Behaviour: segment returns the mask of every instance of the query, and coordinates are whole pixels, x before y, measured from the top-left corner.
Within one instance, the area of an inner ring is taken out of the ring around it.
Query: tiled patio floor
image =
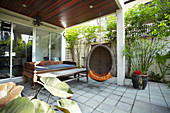
[[[97,82],[89,78],[89,82],[87,84],[86,82],[86,78],[81,78],[79,82],[75,80],[67,83],[71,86],[71,88],[74,93],[74,97],[73,95],[72,100],[76,101],[81,109],[82,113],[170,113],[170,88],[167,87],[167,85],[160,83],[149,82],[145,90],[138,90],[133,88],[132,86],[131,79],[126,79],[125,82],[125,86],[117,86],[116,83],[116,78],[113,78],[108,80],[104,82]],[[28,83],[23,85],[25,86],[25,87],[23,91],[24,96],[33,96],[37,90],[33,90],[31,82]],[[46,102],[48,98],[49,94],[49,92],[43,89],[39,96],[39,99],[44,101]],[[56,101],[59,98],[52,96],[50,99],[49,103],[53,106],[57,104]],[[35,89],[38,89],[38,85],[37,88]],[[60,112],[56,111],[57,113]]]

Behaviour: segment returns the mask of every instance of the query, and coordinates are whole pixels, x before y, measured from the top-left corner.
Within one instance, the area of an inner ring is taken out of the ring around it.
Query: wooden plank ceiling
[[[25,15],[30,17],[35,18],[38,16],[41,17],[41,20],[48,23],[58,26],[63,27],[69,27],[86,21],[102,16],[115,12],[118,8],[117,4],[116,4],[115,0],[0,0],[0,7],[13,11],[17,13]],[[94,6],[92,7],[94,8],[89,8],[90,5]]]

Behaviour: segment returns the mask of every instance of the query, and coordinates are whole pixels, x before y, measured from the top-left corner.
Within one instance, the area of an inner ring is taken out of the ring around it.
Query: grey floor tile
[[[138,95],[136,98],[136,100],[144,102],[149,103],[149,97],[145,97]]]
[[[135,96],[137,95],[130,93],[126,93],[128,92],[124,93],[123,97],[132,98],[130,99],[135,99]]]
[[[114,92],[113,90],[113,94],[117,95],[122,96],[124,92],[115,90]]]
[[[132,113],[151,113],[151,105],[148,103],[137,101],[135,101],[132,111]]]
[[[101,105],[101,102],[96,100],[91,99],[89,100],[84,104],[90,107],[95,109],[100,103]]]
[[[131,113],[129,111],[125,111],[118,108],[115,108],[112,113]]]
[[[90,93],[86,93],[82,95],[85,97],[90,98],[91,98],[95,96],[95,94]]]
[[[113,90],[115,90],[117,87],[109,85],[107,88]]]
[[[57,100],[61,97],[54,96],[51,96],[50,99]]]
[[[170,97],[165,97],[166,102],[170,102]]]
[[[153,105],[151,106],[152,108],[152,113],[170,113],[170,110],[166,108],[158,106]]]
[[[109,93],[110,93],[114,91],[114,90],[106,88],[107,89],[102,90]]]
[[[150,108],[148,109],[144,108],[143,110],[141,107],[133,107],[132,112],[130,113],[152,113]]]
[[[99,89],[92,89],[91,88],[90,93],[95,94],[97,94],[102,91]]]
[[[170,98],[170,91],[169,89],[169,93],[164,93],[164,95],[163,93],[164,97],[166,97]]]
[[[148,97],[149,97],[149,93],[143,93],[139,92],[138,91],[137,96]]]
[[[151,104],[157,105],[160,106],[168,108],[167,107],[167,106],[164,100],[160,101],[161,100],[152,99],[151,97]]]
[[[150,91],[150,95],[153,95],[162,96],[161,92],[157,91],[152,92],[154,91]]]
[[[115,84],[112,84],[108,86],[111,87],[109,86],[113,87],[117,88],[118,86],[116,82]]]
[[[153,99],[157,100],[164,101],[164,100],[163,96],[157,95],[150,95],[150,98]]]
[[[149,90],[143,89],[145,90],[138,90],[138,93],[145,93],[149,94]]]
[[[48,99],[48,96],[45,95],[41,93],[38,95],[38,99],[43,100],[44,99]]]
[[[75,99],[81,96],[78,94],[74,94],[71,98],[71,99]]]
[[[107,97],[110,93],[104,91],[100,91],[102,92],[98,93],[98,95],[105,97]]]
[[[108,104],[112,106],[115,106],[118,102],[118,100],[110,99],[111,98],[106,98],[102,103]]]
[[[59,99],[55,99],[55,100],[52,98],[50,98],[48,103],[51,103],[56,102],[57,105],[57,100]],[[45,102],[47,102],[48,98],[47,98]]]
[[[98,95],[94,95],[96,96],[92,97],[92,99],[102,102],[105,98],[105,97]]]
[[[125,93],[133,94],[136,95],[137,91],[138,90],[133,88],[131,89],[127,89]]]
[[[29,96],[34,96],[36,92],[36,90],[31,89],[27,89],[23,91]]]
[[[116,107],[117,108],[118,108],[125,111],[129,111],[129,113],[132,107],[132,105],[126,103],[120,102],[119,101]]]
[[[96,108],[96,110],[106,113],[111,113],[114,108],[115,107],[108,104],[102,103]]]
[[[170,102],[167,102],[168,107],[170,110]]]
[[[78,95],[82,95],[86,93],[86,92],[82,90],[78,90],[74,93],[80,94]]]
[[[83,105],[85,104],[78,103],[80,109],[82,113],[91,113],[93,110],[94,109],[87,106]]]
[[[84,83],[84,84],[81,85],[85,87],[89,85],[88,83]]]
[[[73,88],[71,88],[71,89],[73,93],[77,91],[79,89]]]
[[[85,86],[79,85],[76,86],[77,89],[81,89],[81,91],[84,87]]]
[[[107,97],[115,100],[119,100],[121,97],[121,96],[113,94],[111,94]]]
[[[127,88],[128,87],[122,87],[118,86],[120,87],[116,88],[117,91],[125,92]]]
[[[80,106],[82,113],[129,113],[129,109],[130,109],[130,113],[170,113],[169,111],[170,107],[170,91],[167,86],[167,85],[161,83],[149,82],[147,88],[144,90],[138,90],[133,88],[131,81],[131,79],[126,79],[125,82],[126,86],[118,86],[116,77],[112,77],[114,78],[108,80],[104,82],[97,82],[89,78],[89,82],[87,84],[84,78],[79,81],[81,82],[75,81],[68,82],[74,94],[71,99],[72,100],[77,102]],[[32,79],[31,82],[27,84],[23,84],[25,87],[23,91],[23,93],[27,96],[34,96],[36,91],[32,89]],[[40,99],[46,102],[48,97],[50,93],[46,90],[42,90],[39,97]],[[49,104],[53,106],[57,104],[58,97],[52,96],[52,99]],[[131,106],[133,102],[132,100],[134,100],[134,105],[132,109]],[[38,85],[36,89],[39,89],[39,85]],[[60,113],[62,112],[56,111],[56,113]],[[41,95],[42,92],[43,95]]]
[[[88,101],[90,99],[88,98],[83,96],[79,96],[79,97],[75,99],[77,101],[81,103],[84,103]]]
[[[95,110],[91,113],[104,113],[97,110]]]
[[[90,88],[84,87],[82,90],[87,92],[90,91]]]
[[[120,101],[125,103],[130,104],[132,105],[134,101],[134,99],[125,97],[122,97],[120,100]]]

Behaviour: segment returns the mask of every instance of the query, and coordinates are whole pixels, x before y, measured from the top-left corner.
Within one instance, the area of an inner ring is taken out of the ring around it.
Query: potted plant
[[[126,45],[124,51],[123,50],[124,55],[126,55],[128,59],[126,60],[130,60],[132,71],[132,79],[133,87],[136,88],[141,89],[145,89],[146,85],[147,85],[148,77],[148,70],[153,63],[154,58],[155,60],[156,53],[163,49],[165,45],[160,44],[158,38],[148,39],[144,39],[138,38],[140,39],[136,39],[131,43],[130,47],[129,45]]]
[[[141,71],[134,71],[132,74],[132,79],[133,87],[136,89],[145,89],[146,85],[147,87],[148,75],[143,75],[142,76]]]

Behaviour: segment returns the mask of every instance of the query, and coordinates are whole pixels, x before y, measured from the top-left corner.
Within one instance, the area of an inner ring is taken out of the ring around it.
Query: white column
[[[12,79],[12,66],[13,68],[12,60],[12,56],[13,42],[14,37],[13,28],[13,23],[11,23],[11,34],[10,47],[10,79]]]
[[[66,36],[66,29],[61,34],[62,35],[62,38],[61,38],[61,61],[65,61],[66,37],[65,37]],[[63,36],[63,33],[64,33],[64,36]],[[65,32],[65,33],[64,33]]]
[[[32,62],[35,62],[36,60],[36,29],[37,28],[33,27],[33,34],[32,47]]]
[[[122,53],[125,43],[125,35],[124,20],[124,6],[123,6],[118,10],[116,11],[117,17],[117,85],[124,85],[125,81],[125,58]]]
[[[51,59],[51,33],[50,31],[49,43],[49,62]]]

